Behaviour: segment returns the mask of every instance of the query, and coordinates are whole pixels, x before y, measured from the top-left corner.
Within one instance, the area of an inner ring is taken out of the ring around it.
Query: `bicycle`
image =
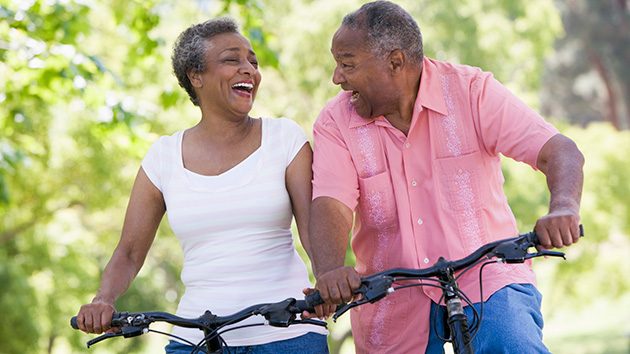
[[[448,261],[441,256],[432,267],[421,269],[398,268],[387,270],[362,278],[360,287],[354,293],[358,299],[339,306],[332,317],[335,321],[343,314],[352,308],[368,303],[373,303],[398,290],[410,287],[421,286],[434,286],[442,289],[442,299],[447,307],[448,338],[441,338],[451,343],[455,354],[469,354],[474,353],[471,343],[481,323],[483,312],[483,302],[481,302],[480,311],[476,310],[469,298],[459,289],[457,281],[466,271],[483,262],[479,271],[481,299],[483,297],[482,276],[483,268],[488,264],[500,262],[509,263],[522,263],[529,259],[542,256],[561,257],[566,260],[564,253],[555,251],[539,250],[534,253],[529,253],[529,249],[540,245],[537,235],[533,231],[518,236],[493,242],[480,247],[467,257],[454,261]],[[462,300],[472,308],[473,318],[469,327],[467,315],[463,311]],[[579,231],[580,237],[584,236],[583,226],[579,224]],[[416,281],[410,284],[393,285],[406,281]],[[320,293],[314,293],[318,296],[312,301],[316,303],[321,301],[318,297]],[[433,283],[417,282],[419,280],[432,282]],[[454,274],[461,271],[457,276]]]
[[[327,323],[322,321],[310,319],[297,319],[296,315],[306,311],[313,313],[313,307],[323,303],[318,296],[310,294],[303,300],[297,300],[291,297],[276,303],[265,303],[250,306],[233,314],[225,316],[218,316],[207,311],[198,318],[182,318],[167,312],[139,312],[135,313],[121,312],[114,313],[112,317],[111,326],[120,328],[119,332],[106,333],[90,340],[86,343],[88,348],[97,343],[110,338],[119,337],[130,338],[152,332],[176,338],[194,347],[191,354],[203,352],[202,347],[212,354],[229,353],[229,349],[226,342],[222,339],[221,334],[225,332],[249,326],[262,325],[266,324],[277,327],[286,327],[296,324],[311,324],[326,327]],[[183,327],[201,329],[204,333],[204,338],[196,344],[172,334],[150,329],[150,325],[155,322],[164,322]],[[223,329],[228,325],[234,324],[256,315],[265,317],[266,323],[252,324]],[[78,330],[77,318],[73,316],[70,321],[71,327]]]

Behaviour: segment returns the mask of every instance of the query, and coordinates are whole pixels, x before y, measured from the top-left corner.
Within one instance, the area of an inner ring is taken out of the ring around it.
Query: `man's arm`
[[[353,290],[360,286],[360,278],[357,272],[351,267],[344,267],[345,256],[349,234],[352,226],[353,214],[352,210],[338,200],[328,197],[318,197],[312,202],[309,224],[309,232],[313,270],[317,280],[316,287],[326,303],[338,304],[343,301],[351,301]]]
[[[547,248],[568,246],[578,241],[579,237],[579,211],[583,182],[583,171],[584,157],[572,140],[558,133],[546,142],[538,155],[537,166],[545,175],[550,193],[550,200],[549,213],[537,221],[535,228],[543,247]]]

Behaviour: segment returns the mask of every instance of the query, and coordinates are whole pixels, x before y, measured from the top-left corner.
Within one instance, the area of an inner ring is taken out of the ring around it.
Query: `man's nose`
[[[342,73],[341,75],[339,68],[337,67],[339,66],[335,67],[332,78],[332,80],[335,85],[340,85],[344,83],[346,80]]]

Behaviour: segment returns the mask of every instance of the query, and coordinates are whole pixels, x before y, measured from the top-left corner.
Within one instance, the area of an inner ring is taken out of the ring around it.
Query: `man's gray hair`
[[[408,12],[398,5],[388,1],[376,1],[365,4],[356,11],[345,16],[342,22],[342,26],[354,29],[366,30],[367,36],[367,45],[374,54],[381,57],[385,57],[394,50],[399,49],[409,57],[412,62],[420,64],[423,58],[423,49],[421,32],[417,23]]]
[[[175,43],[172,57],[171,57],[173,69],[180,86],[186,90],[193,104],[199,106],[199,100],[189,79],[187,73],[191,71],[196,72],[203,72],[206,68],[205,56],[207,49],[207,40],[217,35],[225,33],[239,33],[238,25],[233,19],[226,17],[221,17],[193,25],[188,28],[179,35]]]

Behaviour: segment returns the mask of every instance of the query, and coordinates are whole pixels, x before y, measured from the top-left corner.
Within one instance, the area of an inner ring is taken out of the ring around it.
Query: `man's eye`
[[[348,69],[352,68],[352,65],[351,64],[341,63],[341,67],[344,69]]]

